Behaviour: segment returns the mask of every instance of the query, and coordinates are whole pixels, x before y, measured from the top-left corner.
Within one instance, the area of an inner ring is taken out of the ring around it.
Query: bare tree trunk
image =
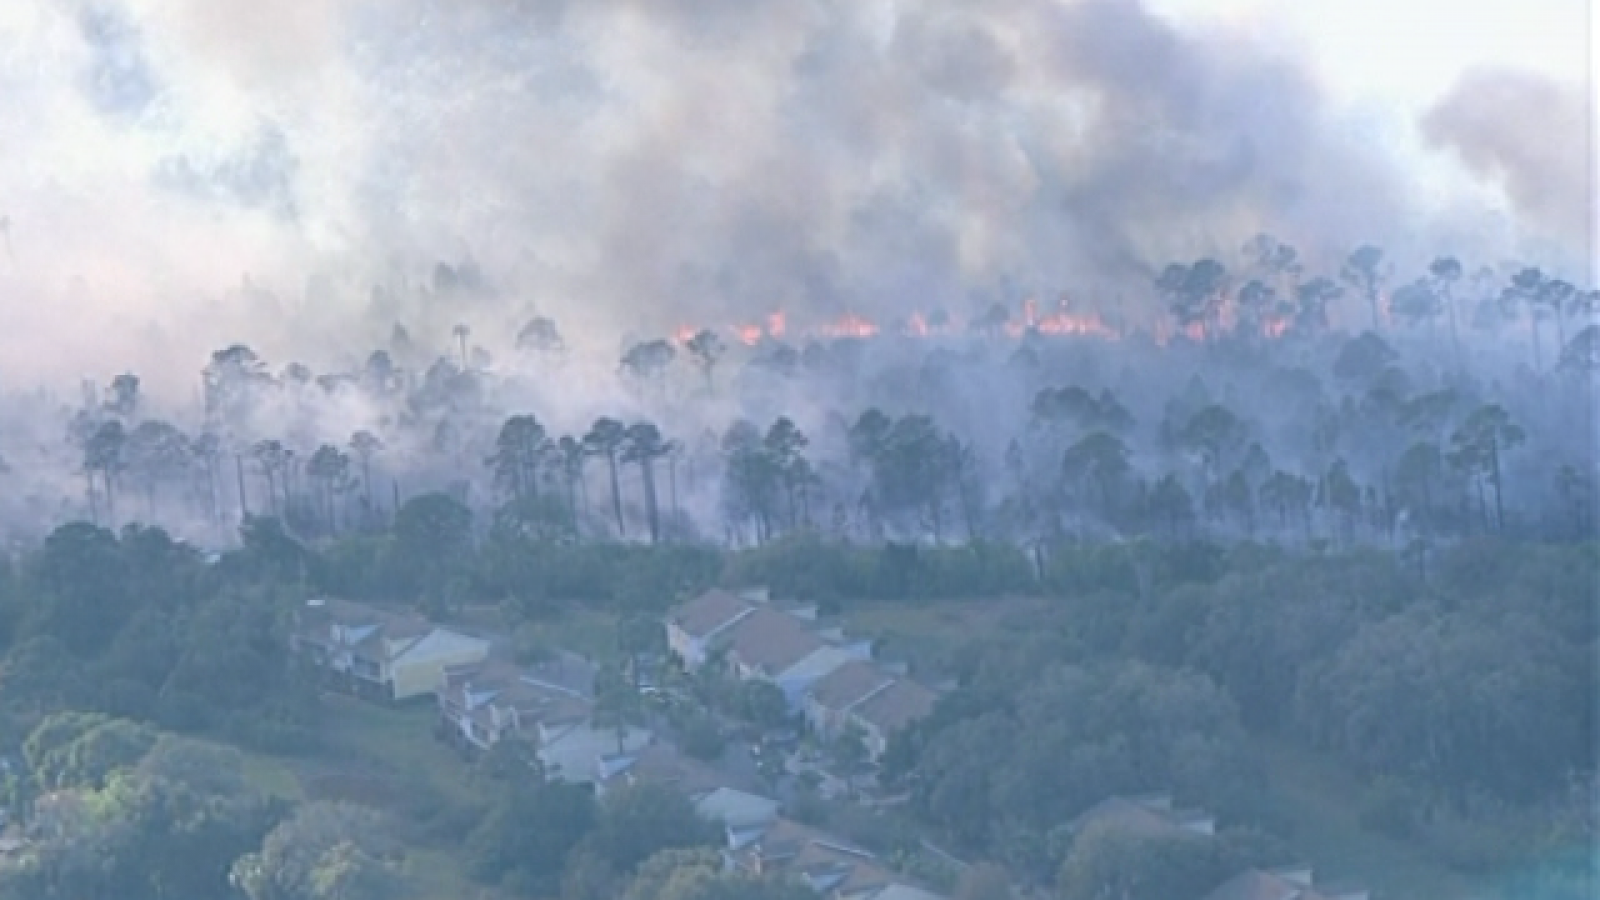
[[[92,469],[86,468],[85,473],[87,482],[89,505],[90,503],[91,520],[95,525],[99,525],[99,513],[97,496],[97,492]]]
[[[607,453],[613,510],[619,533],[619,537],[626,538],[626,532],[621,501],[617,462],[614,453]]]
[[[236,463],[237,485],[241,519],[248,518],[249,514],[245,483],[244,469],[241,456],[236,454]]]

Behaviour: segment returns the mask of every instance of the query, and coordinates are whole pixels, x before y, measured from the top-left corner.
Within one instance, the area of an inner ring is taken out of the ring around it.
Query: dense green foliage
[[[0,619],[10,640],[3,654],[5,678],[0,683],[0,753],[13,751],[44,714],[60,710],[96,710],[178,731],[216,733],[254,747],[277,750],[304,748],[313,741],[315,704],[308,689],[296,683],[288,662],[287,628],[294,595],[285,576],[298,569],[303,549],[267,522],[245,529],[245,545],[211,566],[198,553],[159,530],[129,526],[120,536],[82,522],[61,527],[39,548],[10,569],[0,583]]]

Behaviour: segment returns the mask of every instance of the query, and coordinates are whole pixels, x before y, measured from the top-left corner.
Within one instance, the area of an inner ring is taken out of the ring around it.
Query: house
[[[575,784],[600,784],[615,778],[625,758],[635,755],[654,741],[654,735],[647,729],[628,729],[620,733],[616,729],[596,726],[587,714],[541,720],[537,727],[537,755],[548,777]]]
[[[602,778],[595,782],[596,793],[602,796],[608,791],[625,787],[646,784],[668,786],[692,798],[707,795],[722,787],[749,787],[730,774],[685,756],[669,743],[655,741],[634,753],[615,758]]]
[[[730,831],[724,854],[730,867],[753,875],[784,877],[803,884],[826,900],[943,900],[936,895],[911,885],[899,878],[873,854],[835,837],[788,819],[777,818],[768,824]]]
[[[434,694],[440,688],[446,668],[483,662],[488,656],[491,642],[437,626],[417,615],[396,613],[350,602],[321,598],[310,601],[297,617],[290,648],[302,661],[324,672],[333,684],[364,697],[393,701],[405,700]]]
[[[870,759],[876,761],[885,753],[892,736],[914,722],[930,714],[934,710],[938,697],[933,691],[908,679],[896,679],[886,687],[871,694],[849,710],[850,719],[861,728]]]
[[[871,760],[875,761],[885,752],[892,736],[912,723],[932,712],[938,697],[935,692],[913,681],[892,675],[877,665],[861,660],[851,660],[815,683],[805,697],[806,718],[815,735],[826,741],[832,741],[852,725],[861,731]]]
[[[538,723],[546,719],[568,719],[586,715],[590,707],[580,692],[532,679],[521,667],[505,661],[491,660],[483,663],[446,667],[438,695],[441,735],[469,754],[485,751],[504,738],[531,738]]]
[[[1112,796],[1100,802],[1071,820],[1066,827],[1074,835],[1094,826],[1114,828],[1151,836],[1186,834],[1209,836],[1215,833],[1215,819],[1199,810],[1174,809],[1170,795],[1151,794],[1136,796]]]
[[[777,820],[781,804],[770,798],[725,787],[720,787],[694,799],[695,810],[702,818],[721,825],[731,832],[768,826]]]
[[[825,741],[834,740],[850,724],[849,713],[861,702],[890,685],[895,679],[872,663],[853,659],[817,681],[804,699],[804,712],[807,723],[815,735]]]
[[[850,643],[826,640],[809,620],[769,606],[754,609],[729,627],[721,640],[726,649],[726,662],[733,675],[742,680],[761,680],[774,684],[782,691],[792,711],[801,711],[805,694],[819,681],[850,661],[871,659],[871,642]]]
[[[1363,889],[1334,889],[1314,887],[1312,873],[1309,867],[1298,866],[1282,869],[1264,871],[1252,869],[1239,874],[1208,894],[1203,900],[1369,900],[1369,892]]]
[[[677,608],[666,618],[665,625],[669,649],[681,659],[686,669],[693,671],[705,663],[715,639],[729,628],[751,613],[766,600],[765,588],[736,593],[715,587]]]

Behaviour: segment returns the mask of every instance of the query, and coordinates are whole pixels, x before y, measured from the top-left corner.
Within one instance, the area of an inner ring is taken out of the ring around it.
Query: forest
[[[913,617],[942,604],[994,612],[995,628],[932,648],[901,640],[913,673],[954,684],[931,716],[894,739],[878,776],[910,797],[902,817],[838,825],[889,856],[930,836],[1002,882],[1086,900],[1119,883],[1126,898],[1200,896],[1238,867],[1285,861],[1313,810],[1285,810],[1262,757],[1285,748],[1326,760],[1356,781],[1359,827],[1404,843],[1489,896],[1583,897],[1594,883],[1596,572],[1592,371],[1600,364],[1595,295],[1525,266],[1475,271],[1444,257],[1413,278],[1394,275],[1375,247],[1360,247],[1330,276],[1303,270],[1292,247],[1262,235],[1233,270],[1210,258],[1167,267],[1147,288],[1164,305],[1158,328],[1137,328],[1090,307],[995,300],[969,319],[937,312],[892,326],[853,318],[798,336],[781,316],[744,329],[699,328],[626,346],[606,388],[592,387],[551,319],[532,318],[503,359],[476,345],[466,324],[432,360],[401,328],[357,369],[318,375],[296,362],[276,372],[243,343],[218,350],[204,367],[199,410],[145,396],[131,372],[50,413],[61,428],[55,450],[4,444],[8,474],[35,511],[63,513],[43,536],[19,528],[0,585],[0,752],[10,815],[52,823],[30,857],[0,869],[0,897],[354,899],[405,890],[407,845],[442,846],[506,897],[789,897],[787,884],[746,883],[716,867],[708,834],[679,795],[637,790],[596,800],[497,757],[474,769],[487,794],[391,809],[273,796],[253,783],[240,753],[306,757],[325,751],[326,703],[288,661],[288,627],[306,597],[329,594],[449,620],[488,607],[511,629],[533,629],[579,612],[648,623],[707,586],[757,584],[835,616],[888,607]],[[1071,834],[1067,823],[1107,795],[1169,790],[1219,816],[1221,841],[1203,851]],[[474,274],[441,265],[428,291],[471,292]],[[614,396],[599,416],[537,399]],[[976,875],[950,887],[966,900],[995,896]],[[1339,300],[1355,327],[1335,327]]]

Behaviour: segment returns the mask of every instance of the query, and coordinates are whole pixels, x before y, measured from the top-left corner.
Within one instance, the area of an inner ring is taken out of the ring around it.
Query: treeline
[[[252,781],[240,754],[229,747],[161,734],[150,727],[97,714],[59,713],[48,716],[26,737],[20,762],[7,769],[5,787],[11,807],[25,807],[29,844],[0,858],[0,898],[7,900],[72,897],[88,900],[161,900],[178,897],[254,900],[387,900],[412,896],[404,887],[405,853],[384,816],[364,807],[324,802],[296,803],[266,792]]]
[[[1011,632],[989,641],[968,641],[937,664],[954,668],[962,684],[934,714],[893,742],[884,777],[909,789],[916,814],[962,848],[997,858],[1041,883],[1070,878],[1075,850],[1067,823],[1107,793],[1172,792],[1219,815],[1226,831],[1295,838],[1294,813],[1273,804],[1251,734],[1334,759],[1369,786],[1357,802],[1363,826],[1421,844],[1444,863],[1482,880],[1498,878],[1533,859],[1551,860],[1594,837],[1593,687],[1596,673],[1595,548],[1515,545],[1484,540],[1442,553],[1428,581],[1384,555],[1361,551],[1306,558],[1259,546],[1192,548],[1178,559],[1155,547],[1085,547],[1057,557],[1063,593],[1040,611],[1009,621]],[[1579,859],[1572,885],[1594,876]]]
[[[882,540],[1026,543],[1113,535],[1394,545],[1415,552],[1484,532],[1560,540],[1588,536],[1596,528],[1592,440],[1573,426],[1592,417],[1592,374],[1600,365],[1596,294],[1531,267],[1471,271],[1449,256],[1400,285],[1377,247],[1357,248],[1337,273],[1308,277],[1291,246],[1262,235],[1232,270],[1215,258],[1170,266],[1147,288],[1166,311],[1171,338],[1073,325],[1085,310],[1040,311],[1030,302],[995,303],[958,329],[947,315],[925,341],[904,337],[761,336],[747,351],[706,328],[677,340],[645,339],[622,351],[617,368],[621,393],[581,412],[561,395],[568,350],[554,321],[536,317],[516,336],[513,356],[499,365],[457,328],[460,353],[430,355],[401,327],[358,367],[318,374],[297,361],[276,370],[243,342],[218,349],[203,367],[203,409],[179,418],[162,415],[130,372],[60,413],[66,447],[34,462],[84,490],[71,505],[101,524],[168,520],[224,538],[245,515],[276,518],[304,540],[383,530],[407,499],[433,490],[450,493],[482,517],[555,539],[756,544],[800,533],[871,544]],[[1372,309],[1368,330],[1344,334],[1329,327],[1329,305],[1344,295]]]
[[[0,575],[0,647],[4,647],[0,704],[0,755],[32,729],[43,715],[60,710],[94,710],[180,732],[210,734],[264,750],[291,751],[308,747],[315,741],[316,705],[313,689],[297,681],[288,660],[288,626],[297,594],[289,577],[272,577],[273,530],[247,527],[244,547],[213,566],[193,547],[175,540],[158,528],[131,526],[118,535],[81,521],[60,527],[39,547],[11,561]]]

